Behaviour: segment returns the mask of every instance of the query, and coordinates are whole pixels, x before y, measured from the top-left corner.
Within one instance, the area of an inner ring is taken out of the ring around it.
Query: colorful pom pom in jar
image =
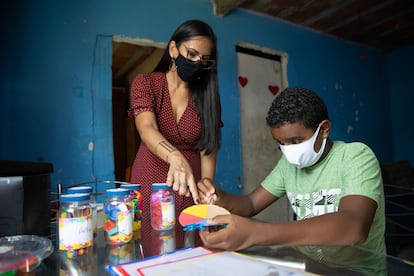
[[[130,199],[129,194],[129,190],[121,188],[114,189],[107,189],[105,195],[104,210],[106,217],[104,224],[104,233],[106,241],[110,244],[123,244],[127,243],[132,240],[133,230],[133,205]]]
[[[58,220],[59,226],[58,230],[59,240],[59,248],[67,258],[74,258],[88,253],[90,248],[93,244],[92,213],[92,207],[90,203],[90,194],[64,194],[60,196],[60,206],[58,214]]]
[[[151,225],[153,229],[158,230],[169,230],[174,228],[176,220],[175,217],[175,205],[174,194],[171,188],[167,184],[163,183],[152,183],[151,204]]]

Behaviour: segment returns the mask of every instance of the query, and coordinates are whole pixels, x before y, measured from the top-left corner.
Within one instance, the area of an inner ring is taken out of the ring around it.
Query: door
[[[287,87],[286,67],[287,63],[287,54],[282,52],[263,48],[245,43],[241,43],[236,46],[238,65],[238,79],[240,92],[241,114],[242,152],[243,192],[248,193],[257,187],[275,166],[280,158],[280,153],[277,149],[277,144],[272,138],[265,119],[271,103],[278,93]],[[276,202],[261,213],[256,216],[256,218],[268,221],[276,222],[290,220],[292,217],[292,211],[285,196]]]

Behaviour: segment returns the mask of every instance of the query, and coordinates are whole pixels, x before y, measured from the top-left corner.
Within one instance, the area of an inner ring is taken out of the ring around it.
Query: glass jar
[[[169,230],[156,231],[152,231],[152,245],[151,243],[152,255],[154,255],[165,254],[173,251],[176,250],[176,241],[175,232],[174,228]]]
[[[134,239],[139,239],[141,238],[140,234],[142,214],[142,206],[141,185],[139,184],[121,184],[120,188],[124,188],[129,190],[130,194],[130,198],[133,204],[134,209],[133,214],[134,219],[133,222],[133,231]]]
[[[59,249],[64,251],[64,253],[68,258],[72,258],[86,254],[93,244],[92,215],[92,207],[90,203],[90,194],[64,194],[60,196],[60,207],[58,213],[58,218],[59,228],[58,232],[59,238]]]
[[[175,215],[175,205],[174,194],[171,188],[167,184],[163,183],[153,183],[152,186],[151,199],[150,203],[151,209],[151,225],[153,229],[158,230],[169,230],[174,228],[176,222]]]
[[[81,256],[74,258],[69,259],[64,255],[60,253],[59,258],[56,263],[59,267],[59,274],[56,275],[65,276],[74,275],[91,276],[98,275],[98,268],[96,264],[98,263],[97,253],[96,250],[89,250],[89,252]],[[50,275],[51,273],[47,274],[43,274],[39,273],[42,275]],[[30,274],[28,275],[34,275]]]
[[[129,195],[129,190],[122,188],[115,188],[113,189],[107,189],[105,193],[104,211],[106,215],[104,226],[104,233],[106,241],[110,244],[122,244],[127,243],[132,240],[133,230],[132,231],[133,223],[133,205]]]
[[[93,233],[93,237],[96,238],[97,236],[97,209],[96,198],[94,194],[93,193],[93,188],[90,186],[77,186],[73,187],[67,188],[66,193],[68,194],[81,193],[85,193],[90,195],[90,201],[92,208],[92,221]]]
[[[125,263],[135,260],[136,260],[135,253],[135,243],[132,239],[130,242],[123,244],[107,244],[105,247],[105,264],[107,265],[111,265]]]

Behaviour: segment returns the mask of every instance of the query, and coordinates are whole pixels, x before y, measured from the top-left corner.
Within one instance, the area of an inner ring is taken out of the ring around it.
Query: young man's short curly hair
[[[290,87],[282,91],[273,101],[268,111],[266,119],[268,126],[274,128],[280,127],[285,124],[300,123],[306,128],[310,128],[316,130],[322,120],[329,119],[326,105],[320,97],[316,93],[309,89],[301,87]]]

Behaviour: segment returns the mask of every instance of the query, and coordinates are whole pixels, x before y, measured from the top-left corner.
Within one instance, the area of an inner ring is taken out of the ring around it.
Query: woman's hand
[[[168,156],[168,161],[170,165],[168,173],[166,182],[168,186],[172,187],[173,190],[178,192],[180,195],[184,195],[188,197],[191,195],[195,203],[198,204],[200,200],[199,197],[197,186],[194,179],[193,173],[191,167],[185,157],[178,151],[172,151]]]
[[[256,231],[254,226],[255,222],[253,220],[235,215],[221,215],[209,220],[209,224],[216,225],[226,225],[221,230],[215,231],[210,232],[209,230],[200,231],[199,234],[204,246],[215,249],[221,249],[225,250],[232,251],[243,249],[255,245],[252,239],[254,236]]]

